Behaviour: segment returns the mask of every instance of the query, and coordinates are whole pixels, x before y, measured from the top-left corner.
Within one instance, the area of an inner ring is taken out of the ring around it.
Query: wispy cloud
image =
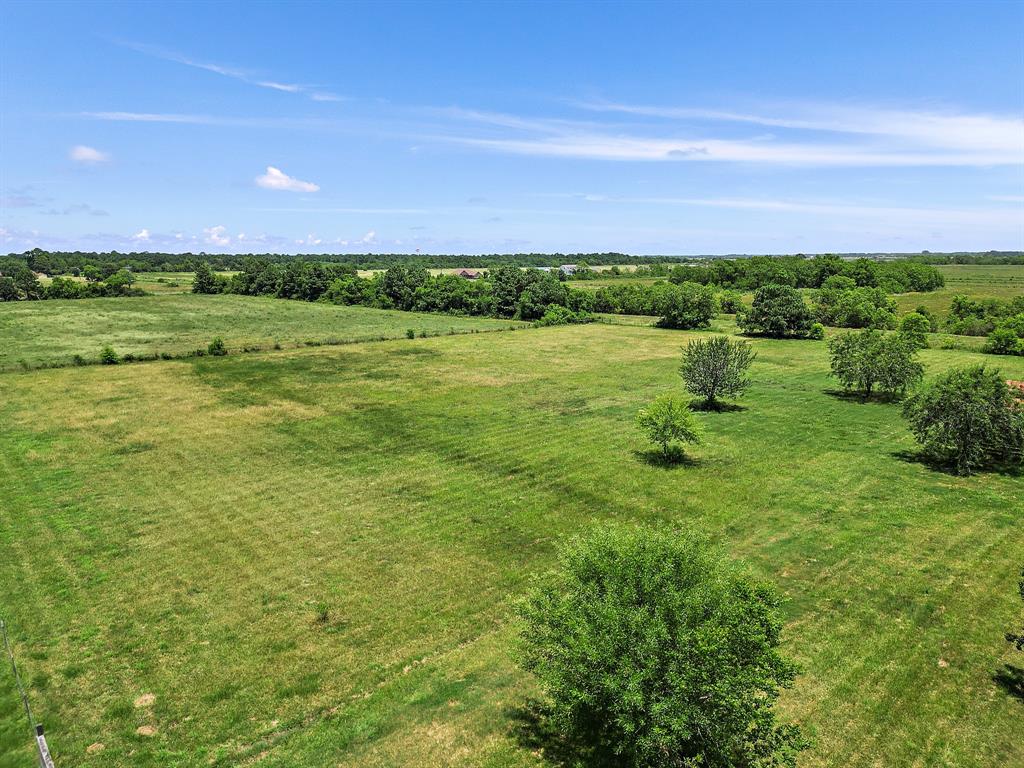
[[[846,107],[804,106],[783,117],[701,109],[651,107],[604,103],[580,105],[591,112],[614,112],[633,116],[667,118],[669,126],[640,125],[610,126],[596,122],[521,117],[453,108],[446,113],[457,121],[490,126],[490,135],[474,135],[465,130],[444,133],[433,137],[489,151],[552,157],[629,161],[684,161],[744,163],[823,167],[942,166],[991,166],[1024,164],[1024,120],[1017,117],[907,111]],[[708,122],[750,124],[784,129],[778,135],[736,136],[736,127],[724,132]],[[506,128],[504,135],[494,135],[494,128]]]
[[[150,113],[123,111],[88,111],[77,113],[78,116],[94,120],[121,122],[208,125],[213,126],[240,127],[278,127],[289,128],[326,129],[339,126],[339,122],[335,120],[315,117],[239,117],[198,114],[164,113]]]
[[[78,163],[86,165],[94,165],[106,162],[110,160],[110,154],[92,147],[82,145],[78,145],[71,148],[69,152],[70,159]]]
[[[314,183],[293,178],[289,176],[276,167],[268,166],[265,174],[256,178],[256,185],[266,189],[311,193],[319,191],[320,187]]]
[[[286,82],[259,76],[255,73],[245,69],[202,61],[169,49],[137,42],[124,42],[123,45],[138,52],[154,57],[213,73],[259,87],[282,92],[304,95],[315,101],[340,101],[344,98],[328,92],[319,86]]]

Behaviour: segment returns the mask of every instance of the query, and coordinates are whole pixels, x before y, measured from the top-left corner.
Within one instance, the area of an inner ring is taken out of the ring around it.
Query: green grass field
[[[307,342],[343,342],[404,336],[408,329],[429,334],[502,329],[526,324],[509,321],[390,311],[244,296],[209,296],[184,294],[122,298],[1,303],[0,308],[0,370],[40,365],[69,364],[76,353],[94,361],[103,345],[111,344],[119,354],[185,353],[206,346],[215,337],[222,337],[229,350],[249,346],[295,345]]]
[[[601,521],[661,521],[702,528],[788,595],[785,648],[805,669],[781,703],[786,717],[802,724],[814,744],[801,766],[1005,766],[1024,764],[1024,705],[993,682],[993,674],[1013,658],[1002,635],[1021,619],[1016,587],[1024,538],[1024,479],[1003,474],[952,477],[907,458],[914,445],[895,407],[834,396],[823,342],[756,340],[755,383],[738,412],[699,415],[708,432],[691,465],[668,469],[649,464],[632,421],[637,409],[659,393],[678,388],[678,348],[696,334],[602,323],[510,333],[477,334],[103,367],[54,369],[0,374],[0,605],[9,624],[37,718],[45,724],[59,766],[544,766],[543,756],[516,736],[517,712],[534,688],[510,658],[509,604],[534,573],[549,567],[558,541]],[[0,766],[29,765],[28,729],[5,674],[0,675]],[[977,361],[999,364],[1009,377],[1024,378],[1024,361],[933,348],[922,353],[930,373]],[[234,297],[210,297],[196,314],[229,319],[241,312]],[[338,309],[277,301],[283,312],[327,313]],[[391,323],[397,336],[414,323],[402,315]]]

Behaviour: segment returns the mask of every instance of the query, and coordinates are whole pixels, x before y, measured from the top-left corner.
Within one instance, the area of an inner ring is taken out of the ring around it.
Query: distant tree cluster
[[[852,279],[854,287],[882,289],[882,293],[924,292],[943,287],[944,279],[941,273],[933,266],[910,260],[877,261],[865,258],[850,260],[830,255],[811,258],[761,256],[739,259],[717,259],[698,264],[680,265],[672,268],[669,279],[673,282],[694,282],[744,290],[754,290],[769,284],[785,285],[796,288],[822,288],[830,278],[837,276]]]
[[[54,299],[75,299],[135,295],[143,295],[144,291],[132,287],[136,279],[129,270],[122,270],[106,275],[99,271],[93,272],[84,280],[60,277],[55,277],[44,285],[33,271],[22,265],[7,272],[0,270],[0,302],[15,301],[28,301]]]
[[[1008,301],[992,298],[975,300],[962,295],[953,296],[946,328],[951,333],[962,335],[988,336],[983,351],[993,354],[1010,355],[1024,355],[1024,296],[1018,296]]]

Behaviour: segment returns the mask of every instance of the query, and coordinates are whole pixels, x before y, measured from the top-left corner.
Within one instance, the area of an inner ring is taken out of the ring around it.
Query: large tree
[[[778,652],[783,621],[778,593],[769,585],[755,581],[723,557],[704,537],[661,529],[603,527],[561,549],[558,569],[536,586],[520,606],[522,664],[536,676],[545,697],[550,725],[579,749],[583,764],[604,757],[604,762],[634,768],[658,766],[792,766],[804,743],[796,727],[778,723],[774,706],[781,688],[790,687],[797,669]]]
[[[857,333],[847,332],[834,337],[829,343],[831,358],[831,374],[841,382],[845,389],[858,391],[867,399],[877,388],[891,398],[901,395],[920,381],[923,375],[923,365],[916,359],[917,348],[910,340],[899,334],[884,334],[871,328]]]
[[[769,284],[757,289],[750,309],[737,315],[737,323],[744,332],[752,334],[760,334],[773,337],[804,336],[810,329],[812,322],[812,315],[801,294],[797,289],[787,285]]]
[[[715,336],[708,339],[691,341],[683,351],[681,366],[679,372],[688,391],[704,398],[704,406],[713,409],[719,406],[718,397],[723,396],[737,396],[750,385],[746,373],[756,356],[749,343],[744,341],[734,341],[725,336]]]
[[[1004,378],[998,370],[981,365],[951,370],[940,376],[905,401],[903,411],[911,430],[927,456],[938,462],[951,465],[959,474],[969,474],[977,469],[1003,464],[1024,466],[1024,406],[1014,398]]]

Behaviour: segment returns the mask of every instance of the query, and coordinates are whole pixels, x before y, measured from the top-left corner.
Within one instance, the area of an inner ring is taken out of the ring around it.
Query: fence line
[[[33,730],[41,768],[55,768],[46,740],[42,724],[37,724],[32,713],[28,697],[23,685],[16,663],[12,647],[9,640],[5,622],[0,618],[0,632],[3,638],[3,643],[7,652],[16,683],[29,723]]]

